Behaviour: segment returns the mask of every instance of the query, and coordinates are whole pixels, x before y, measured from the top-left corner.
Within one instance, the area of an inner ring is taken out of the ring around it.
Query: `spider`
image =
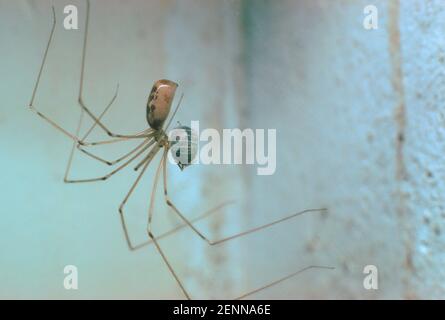
[[[86,16],[84,30],[78,103],[81,112],[78,126],[75,134],[71,133],[42,113],[33,105],[39,86],[41,76],[44,69],[54,33],[56,24],[56,17],[54,5],[52,9],[53,22],[46,47],[29,104],[29,108],[45,121],[74,141],[64,178],[64,183],[82,183],[106,180],[137,159],[141,159],[134,169],[140,171],[120,205],[118,210],[123,231],[128,248],[132,251],[137,250],[150,244],[154,244],[158,252],[186,298],[190,300],[190,295],[159,244],[158,239],[171,234],[181,228],[188,227],[200,238],[211,246],[217,245],[261,230],[309,212],[322,212],[328,209],[308,209],[251,229],[217,240],[212,240],[208,237],[195,226],[195,222],[206,217],[218,208],[211,210],[197,218],[189,220],[175,205],[168,194],[167,175],[167,157],[169,151],[182,171],[189,165],[196,154],[195,143],[191,127],[178,125],[174,130],[179,130],[182,134],[176,136],[176,139],[169,139],[167,131],[183,99],[182,94],[171,117],[167,120],[178,86],[174,81],[164,79],[155,81],[148,98],[146,109],[146,117],[149,127],[135,134],[118,134],[108,129],[101,120],[116,99],[118,93],[119,85],[117,85],[115,94],[98,117],[86,105],[83,100],[83,87],[90,9],[90,1],[86,0]],[[148,213],[147,232],[148,237],[145,242],[135,245],[130,239],[126,224],[124,210],[127,202],[153,159],[158,152],[162,152],[162,157],[156,169],[152,189]],[[154,194],[162,171],[163,186],[165,202],[182,221],[182,225],[161,235],[155,235],[152,229],[152,223],[154,208]],[[78,180],[69,179],[68,176],[74,152],[76,148],[89,157],[110,166],[124,162],[104,176]],[[96,155],[86,148],[100,145],[120,142],[135,138],[142,141],[133,149],[117,159],[110,161]],[[241,295],[237,299],[244,298],[288,279],[308,269],[333,269],[333,267],[311,265],[261,287]],[[96,126],[100,127],[110,138],[102,141],[86,141],[87,137]],[[85,114],[95,122],[81,139],[79,133],[82,120]]]

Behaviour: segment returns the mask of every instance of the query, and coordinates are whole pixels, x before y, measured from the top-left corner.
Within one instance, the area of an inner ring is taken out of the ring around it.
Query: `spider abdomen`
[[[148,99],[147,106],[146,114],[147,120],[151,128],[157,130],[161,129],[163,124],[168,116],[175,93],[178,84],[172,81],[163,79],[155,82],[153,86]]]

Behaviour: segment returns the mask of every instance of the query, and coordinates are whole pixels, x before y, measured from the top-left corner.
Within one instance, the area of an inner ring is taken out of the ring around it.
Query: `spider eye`
[[[179,126],[170,131],[169,136],[169,140],[171,144],[170,152],[174,160],[181,170],[188,166],[192,164],[195,158],[197,153],[198,139],[196,132],[189,127],[185,126]]]

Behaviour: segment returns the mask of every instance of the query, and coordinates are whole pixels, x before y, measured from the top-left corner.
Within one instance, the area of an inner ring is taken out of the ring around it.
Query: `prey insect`
[[[87,5],[82,54],[78,101],[80,112],[79,124],[75,133],[71,133],[35,107],[34,103],[53,37],[56,25],[56,16],[54,7],[52,8],[53,22],[49,37],[37,77],[29,106],[38,116],[62,133],[73,140],[73,147],[71,151],[64,179],[65,183],[85,183],[106,180],[136,161],[135,171],[140,171],[121,203],[118,210],[125,239],[129,249],[133,251],[144,247],[153,244],[186,298],[190,299],[190,295],[159,243],[159,239],[169,235],[184,227],[188,227],[201,239],[211,246],[217,245],[270,227],[309,212],[321,212],[327,209],[310,209],[295,213],[263,225],[217,240],[212,240],[195,226],[195,222],[207,217],[217,209],[212,210],[194,219],[190,219],[180,211],[169,196],[167,180],[167,158],[170,151],[181,171],[189,166],[196,153],[192,130],[185,126],[178,126],[174,129],[183,133],[183,139],[169,139],[168,129],[183,99],[182,94],[170,118],[169,116],[178,85],[174,81],[163,79],[155,82],[149,95],[145,115],[149,127],[136,133],[124,134],[113,132],[101,120],[113,104],[118,94],[118,85],[114,95],[110,101],[99,116],[95,115],[85,103],[83,97],[83,90],[90,10],[90,4],[87,0]],[[161,159],[157,165],[154,177],[148,212],[147,227],[147,240],[139,244],[132,243],[127,227],[125,217],[125,206],[154,158],[158,153],[162,153]],[[165,202],[182,222],[180,226],[163,234],[157,235],[153,229],[155,191],[162,174],[162,179]],[[69,179],[69,174],[75,149],[81,151],[84,155],[109,166],[121,164],[104,176],[83,179]],[[116,160],[108,160],[98,156],[89,149],[98,145],[122,142],[132,139],[140,140],[140,144]],[[278,283],[286,280],[308,269],[333,269],[330,267],[313,265],[305,268],[242,295],[238,298],[244,298]],[[94,141],[87,141],[89,135],[97,126],[109,136],[108,140]],[[82,120],[85,115],[91,118],[93,123],[83,136],[79,137]]]

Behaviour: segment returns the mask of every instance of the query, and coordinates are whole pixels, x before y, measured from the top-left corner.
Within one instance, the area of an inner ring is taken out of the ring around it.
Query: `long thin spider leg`
[[[183,221],[203,239],[209,244],[212,245],[218,244],[239,237],[255,232],[273,225],[287,220],[307,212],[316,211],[323,211],[326,209],[311,209],[300,212],[292,215],[255,228],[227,237],[217,241],[211,241],[206,237],[198,230],[193,226],[193,222],[186,219],[179,211],[171,202],[168,196],[167,184],[166,163],[166,157],[165,154],[162,160],[163,164],[164,194],[167,204],[180,216]],[[236,299],[241,299],[277,284],[297,275],[298,274],[310,269],[316,268],[321,269],[334,269],[333,267],[323,266],[310,266],[305,268],[291,274],[259,288],[244,294]],[[173,269],[169,266],[170,269],[180,285],[182,285],[175,275]],[[166,258],[164,259],[168,265]],[[167,147],[165,151],[168,151]],[[152,199],[153,202],[153,196]]]
[[[91,152],[83,149],[89,145],[85,145],[85,140],[96,126],[96,123],[92,123],[94,124],[90,127],[82,138],[82,146],[79,142],[77,145],[77,148],[86,155],[98,161],[111,166],[125,159],[132,154],[141,148],[147,141],[142,141],[138,146],[129,152],[119,158],[115,160],[110,161],[96,155]],[[103,117],[112,105],[116,97],[118,86],[116,92],[102,113],[99,118]],[[79,136],[80,129],[82,120],[84,115],[84,111],[85,110],[81,109],[81,115],[79,121],[79,126],[76,132],[76,136]],[[70,155],[70,161],[72,161],[73,155]],[[150,132],[153,130],[149,128]],[[70,152],[72,153],[75,151],[73,150]],[[147,137],[151,137],[149,134]],[[71,165],[69,161],[69,166]],[[87,143],[90,144],[92,143]]]
[[[147,160],[148,158],[151,162],[150,155],[147,156],[147,157],[143,159],[135,166],[134,170],[137,171]]]
[[[166,158],[163,158],[164,165],[163,166],[164,193],[165,200],[168,206],[172,208],[175,213],[192,229],[199,237],[205,241],[210,245],[215,245],[237,238],[265,229],[274,225],[288,220],[307,213],[314,212],[324,212],[328,210],[324,208],[318,209],[307,209],[273,221],[269,223],[235,234],[215,241],[211,240],[207,237],[192,224],[179,210],[172,202],[168,194],[167,175],[167,171]]]
[[[101,120],[108,111],[113,104],[115,100],[117,97],[119,89],[119,84],[117,84],[115,93],[108,105],[105,108],[99,116],[98,119]],[[84,141],[89,135],[97,125],[97,122],[94,122],[90,128],[86,132],[82,138],[81,140]],[[83,109],[82,110],[83,112]]]
[[[202,214],[190,220],[191,223],[195,223],[200,221],[204,219],[217,212],[224,207],[234,203],[236,202],[232,200],[229,201],[226,201],[208,210]],[[172,229],[162,234],[157,237],[158,240],[168,236],[188,226],[187,224],[183,223]]]
[[[84,141],[78,143],[84,147],[95,146],[99,145],[110,144],[129,140],[129,138],[121,137],[119,138],[115,138],[97,141],[90,142],[86,142]],[[154,131],[152,130],[154,129],[149,128],[137,133],[133,139],[141,139],[149,137]]]
[[[292,219],[296,217],[307,213],[322,212],[327,212],[327,208],[317,208],[315,209],[307,209],[287,216],[273,221],[269,223],[235,234],[215,241],[211,241],[207,240],[210,245],[216,245],[237,238],[256,232],[267,228],[285,221]]]
[[[153,242],[157,250],[171,273],[187,299],[190,300],[190,296],[182,283],[182,282],[164,253],[157,240],[157,239],[152,232],[152,222],[154,203],[155,194],[156,188],[159,178],[161,168],[165,163],[165,158],[167,157],[168,147],[165,147],[164,153],[162,158],[158,166],[155,177],[151,194],[147,231],[149,237]]]
[[[185,223],[187,225],[193,229],[201,238],[205,240],[208,244],[213,245],[217,244],[255,232],[273,225],[290,219],[307,212],[324,210],[326,209],[311,209],[300,212],[286,217],[261,226],[227,237],[217,241],[211,241],[206,237],[198,230],[193,226],[193,221],[188,221],[171,202],[168,197],[167,183],[166,164],[166,157],[163,157],[163,163],[164,194],[166,199],[167,204],[178,214]],[[323,266],[310,266],[305,268],[286,276],[266,285],[244,294],[235,299],[237,300],[242,299],[253,294],[268,288],[293,277],[307,270],[316,268],[321,269],[334,269],[333,267]]]
[[[167,124],[168,125],[166,125],[164,130],[167,131],[178,110],[181,104],[182,100],[184,96],[184,94],[182,94],[174,111]]]
[[[65,129],[55,121],[50,118],[37,109],[34,105],[34,103],[40,83],[41,77],[43,73],[48,55],[49,49],[50,48],[55,31],[56,23],[56,18],[54,6],[52,8],[53,21],[50,33],[46,47],[44,53],[37,77],[33,90],[30,102],[28,106],[30,109],[32,111],[56,129],[71,139],[79,144],[83,145],[94,144],[101,144],[106,142],[94,143],[87,143],[78,138],[78,136],[71,133]],[[119,141],[114,140],[106,143],[116,142],[128,139],[122,137]],[[139,135],[135,135],[134,138],[144,138]],[[115,97],[113,97],[112,102],[114,101]]]
[[[77,142],[73,142],[73,146],[72,146],[67,164],[65,171],[64,177],[64,181],[69,181],[68,176],[70,172],[75,149],[77,144]],[[76,136],[78,136],[81,128],[84,115],[84,111],[82,110],[81,109],[78,125],[76,131]]]
[[[312,265],[314,266],[309,266],[299,270],[279,279],[261,287],[246,293],[234,299],[235,300],[240,300],[259,292],[266,289],[285,281],[302,273],[310,269],[321,269],[334,270],[335,268],[336,267],[322,266],[318,266]]]
[[[53,22],[50,34],[40,67],[29,105],[29,108],[34,112],[40,117],[50,124],[55,128],[76,142],[80,142],[77,136],[74,135],[66,130],[57,123],[39,111],[38,109],[34,107],[34,102],[44,68],[47,59],[48,53],[53,37],[55,29],[56,23],[56,18],[54,6],[52,8],[53,18]]]
[[[114,160],[107,160],[88,151],[83,148],[79,145],[77,145],[77,148],[83,153],[90,157],[110,166],[111,166],[118,163],[127,158],[134,153],[143,147],[146,142],[147,141],[142,141],[142,143],[141,143],[133,149],[122,156]]]
[[[93,130],[98,124],[96,120],[92,125],[86,132],[82,138],[81,143],[77,144],[79,149],[83,149],[82,146],[84,147],[89,146],[93,146],[107,144],[129,140],[128,138],[122,137],[113,139],[109,139],[101,141],[85,142],[85,140]],[[118,84],[114,95],[108,104],[99,116],[97,120],[101,120],[113,104],[117,96],[119,88],[119,84]],[[154,131],[154,129],[149,128],[143,130],[135,135],[142,138],[146,138],[150,136]],[[84,152],[87,154],[90,152]],[[83,109],[80,110],[84,111]]]
[[[106,144],[123,141],[129,140],[129,138],[123,137],[122,137],[115,139],[110,139],[102,141],[88,142],[84,141],[98,124],[96,120],[92,125],[86,132],[82,138],[80,143],[79,144],[79,145],[86,146],[90,146],[102,144]],[[110,101],[99,116],[97,120],[101,120],[108,111],[113,104],[117,96],[119,88],[119,84],[118,84],[114,95]],[[150,128],[146,129],[145,129],[140,132],[135,134],[134,136],[137,136],[143,138],[148,136],[144,136],[144,134],[150,134],[154,132],[154,130]],[[84,111],[83,109],[80,110]]]
[[[121,220],[121,223],[124,233],[127,244],[130,250],[133,251],[140,247],[141,247],[145,244],[134,246],[131,241],[129,235],[125,220],[124,209],[125,205],[132,194],[146,170],[148,166],[151,162],[154,157],[160,149],[160,145],[156,145],[149,153],[145,159],[144,165],[142,170],[139,174],[132,186],[121,203],[119,207],[119,211]]]
[[[165,160],[168,151],[168,147],[165,147],[161,160],[157,168],[151,194],[150,199],[149,212],[148,217],[147,230],[150,234],[151,230],[151,226],[153,214],[154,204],[156,189],[156,188],[163,165],[165,163],[164,158]]]
[[[224,207],[231,204],[235,202],[235,201],[231,200],[233,201],[227,201],[220,204],[208,210],[202,214],[190,220],[191,223],[195,223],[200,221],[204,219],[217,212]],[[157,240],[160,240],[178,232],[184,228],[189,226],[187,224],[183,223],[161,234],[157,237]],[[132,251],[135,251],[153,243],[154,242],[150,239],[140,244],[136,245],[132,247]]]
[[[73,157],[74,157],[74,153],[76,146],[76,144],[79,149],[79,145],[77,142],[73,142],[73,144],[69,157],[65,171],[64,177],[64,181],[66,182],[71,181],[68,177],[71,169]],[[76,131],[76,136],[78,136],[81,128],[84,115],[84,110],[81,110],[81,111],[78,124]],[[87,154],[91,157],[94,158],[99,158],[92,154]],[[142,145],[146,143],[146,141],[143,141]]]
[[[98,161],[110,166],[114,165],[124,160],[137,151],[143,147],[146,142],[145,140],[138,145],[134,148],[122,156],[114,160],[107,160],[85,149],[85,146],[83,146],[79,144],[77,144],[77,149],[86,155]],[[148,138],[152,138],[154,134],[149,134],[145,137]]]
[[[138,134],[123,135],[125,134],[117,134],[112,132],[101,122],[100,118],[96,117],[84,103],[83,92],[84,81],[85,67],[85,61],[86,53],[88,38],[89,20],[90,10],[90,2],[91,1],[87,0],[87,5],[85,25],[85,29],[83,43],[81,63],[81,68],[79,88],[78,102],[80,106],[95,122],[98,125],[111,137],[127,138],[131,139],[132,138],[139,138]]]
[[[107,174],[106,175],[95,178],[81,179],[71,180],[73,179],[65,179],[64,182],[69,183],[82,183],[98,181],[102,181],[106,180],[127,166],[149,148],[150,148],[153,143],[155,142],[154,139],[147,139],[146,141],[147,145],[145,146],[131,158],[117,168],[113,170]]]

